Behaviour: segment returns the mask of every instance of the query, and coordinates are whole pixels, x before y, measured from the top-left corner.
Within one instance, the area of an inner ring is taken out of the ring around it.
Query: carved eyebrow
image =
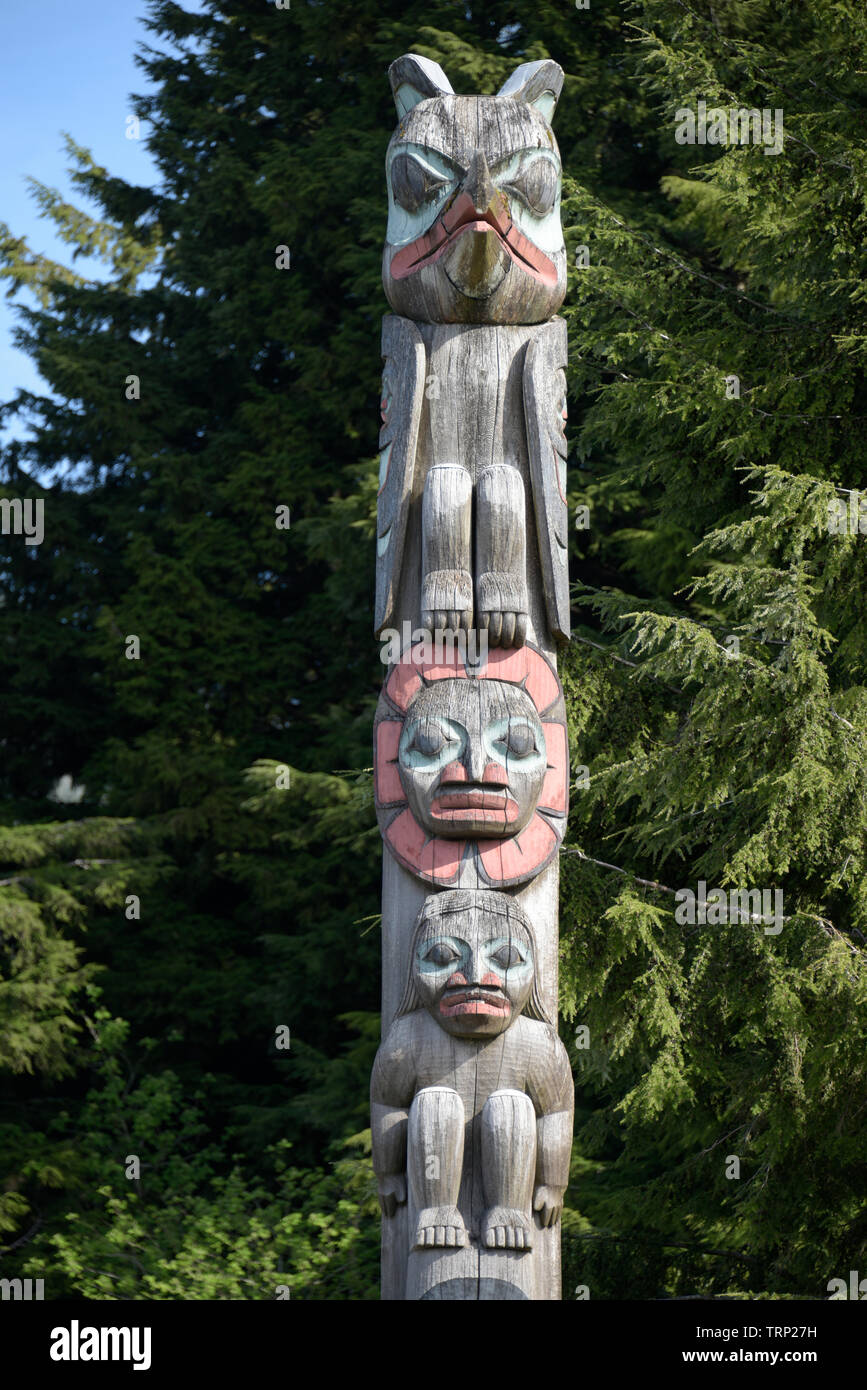
[[[454,177],[461,178],[466,174],[468,166],[463,166],[448,151],[433,144],[420,144],[409,139],[402,140],[398,139],[395,144],[389,157],[389,166],[401,154],[419,157],[423,159],[432,155],[446,163],[453,172]]]

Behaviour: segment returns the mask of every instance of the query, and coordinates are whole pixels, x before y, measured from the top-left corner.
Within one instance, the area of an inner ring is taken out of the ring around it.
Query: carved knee
[[[500,464],[485,468],[478,481],[477,558],[476,606],[479,624],[488,629],[492,645],[522,645],[525,639],[528,610],[526,571],[526,522],[524,485],[519,471],[510,465]]]
[[[422,510],[422,584],[421,603],[422,623],[432,631],[472,626],[473,603],[471,567],[471,530],[472,482],[468,471],[459,465],[436,465],[430,469],[425,482]]]
[[[520,1249],[532,1249],[534,1228],[531,1212],[531,1202],[536,1163],[536,1117],[533,1105],[526,1094],[513,1090],[501,1090],[493,1093],[485,1103],[482,1113],[482,1160],[484,1191],[488,1207],[482,1223],[482,1239],[487,1246]]]
[[[408,1173],[413,1202],[417,1210],[414,1244],[419,1247],[458,1247],[466,1244],[468,1234],[457,1206],[463,1161],[465,1115],[462,1102],[456,1091],[447,1087],[431,1087],[420,1090],[414,1098],[409,1115],[408,1148]]]

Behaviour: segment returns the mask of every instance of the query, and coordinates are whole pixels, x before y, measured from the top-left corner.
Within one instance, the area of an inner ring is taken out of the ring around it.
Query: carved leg
[[[525,642],[529,608],[526,582],[525,503],[524,487],[519,471],[508,465],[492,465],[481,474],[477,487],[478,510],[477,521],[477,619],[479,628],[487,628],[491,645],[504,647],[521,646]]]
[[[408,1174],[413,1200],[418,1211],[417,1227],[413,1244],[420,1247],[454,1247],[466,1245],[468,1237],[463,1219],[457,1207],[463,1160],[465,1116],[461,1098],[449,1087],[431,1087],[420,1090],[414,1098],[409,1115],[408,1142]]]
[[[421,619],[423,627],[431,631],[471,629],[473,616],[471,561],[471,526],[472,482],[468,472],[458,465],[436,465],[430,469],[425,482],[422,511],[422,568]]]
[[[526,1093],[502,1089],[493,1093],[484,1105],[481,1120],[481,1139],[483,1178],[487,1209],[482,1221],[482,1242],[489,1248],[532,1249],[534,1228],[531,1212],[531,1201],[536,1165],[536,1117],[533,1105]]]

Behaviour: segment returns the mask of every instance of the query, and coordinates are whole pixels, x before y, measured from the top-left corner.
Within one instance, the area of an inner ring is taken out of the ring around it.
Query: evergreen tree
[[[577,781],[562,866],[562,1034],[573,1042],[580,1115],[566,1225],[567,1280],[599,1297],[732,1292],[822,1295],[829,1277],[864,1263],[865,1216],[856,1185],[864,1088],[864,543],[828,527],[829,505],[866,486],[857,444],[863,384],[863,96],[851,74],[864,65],[865,18],[850,0],[829,0],[820,16],[770,4],[597,3],[586,14],[544,0],[519,22],[507,4],[268,6],[256,0],[210,0],[202,15],[153,0],[142,66],[153,89],[134,103],[161,174],[156,189],[118,181],[71,142],[75,185],[97,211],[89,216],[37,185],[39,200],[76,250],[102,253],[108,277],[96,282],[34,254],[8,230],[0,234],[0,275],[38,295],[19,332],[55,396],[19,395],[34,430],[2,459],[5,495],[45,497],[46,539],[36,548],[13,536],[1,577],[5,629],[1,1011],[8,1028],[1,1116],[3,1273],[47,1274],[48,1297],[263,1298],[284,1282],[296,1297],[376,1297],[378,1233],[366,1145],[367,1081],[378,1032],[380,846],[369,787],[370,729],[382,669],[371,636],[384,152],[395,119],[385,68],[410,49],[442,63],[458,91],[494,91],[518,62],[553,55],[568,73],[555,124],[567,175],[564,222],[576,265],[565,310],[571,329],[572,501],[591,521],[574,532],[577,636],[563,663]],[[677,112],[698,104],[783,109],[784,149],[678,145]],[[675,891],[708,887],[781,889],[785,922],[775,935],[756,922],[678,923]],[[85,792],[46,813],[45,797],[66,774]]]
[[[864,1134],[865,838],[865,553],[863,537],[834,523],[863,488],[865,143],[864,92],[856,77],[867,48],[864,11],[842,0],[806,12],[763,1],[718,7],[650,0],[633,6],[637,78],[658,114],[667,208],[635,212],[586,188],[573,190],[565,218],[592,252],[570,299],[573,392],[586,401],[577,438],[580,501],[592,515],[575,587],[586,617],[569,661],[575,750],[590,779],[574,798],[564,912],[567,1013],[590,1030],[575,1058],[597,1101],[576,1147],[604,1163],[578,1203],[613,1240],[576,1241],[574,1272],[598,1288],[767,1293],[823,1297],[830,1277],[864,1262],[867,1219],[858,1176]],[[779,111],[786,134],[776,155],[755,144],[678,144],[675,133],[702,100],[708,109]],[[762,924],[730,910],[688,920],[677,890],[697,892],[701,880],[710,888],[780,891],[781,920]]]

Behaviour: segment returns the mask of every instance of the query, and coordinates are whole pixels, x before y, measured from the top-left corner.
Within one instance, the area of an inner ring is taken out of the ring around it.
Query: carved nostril
[[[463,764],[457,761],[453,761],[444,769],[440,781],[441,783],[450,782],[463,782],[467,781],[467,772]]]
[[[501,765],[494,763],[488,763],[484,770],[483,777],[483,782],[496,785],[508,785],[508,775],[505,769]]]

